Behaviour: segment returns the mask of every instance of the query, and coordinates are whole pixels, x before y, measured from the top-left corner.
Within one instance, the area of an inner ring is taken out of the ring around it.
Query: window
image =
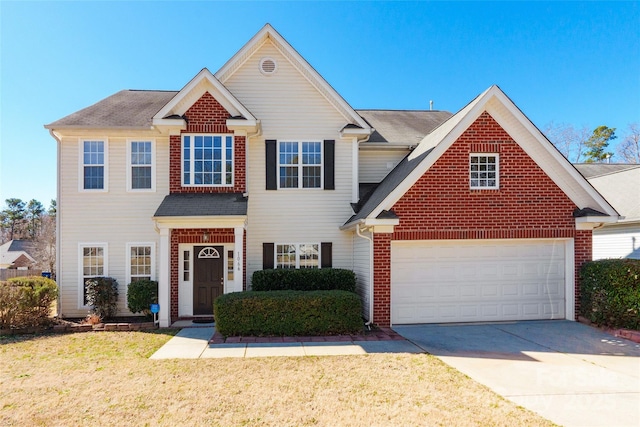
[[[187,186],[233,186],[233,135],[183,135],[182,146],[182,185]]]
[[[470,157],[470,187],[473,189],[495,189],[499,188],[498,161],[498,154],[472,154]]]
[[[322,146],[321,142],[289,142],[281,141],[279,145],[278,167],[280,188],[322,188]]]
[[[154,164],[154,141],[142,141],[130,140],[128,143],[128,164],[129,168],[127,172],[128,186],[129,190],[153,190],[155,187]]]
[[[127,279],[129,283],[139,280],[153,280],[155,275],[154,244],[144,243],[131,243],[127,245],[128,276]]]
[[[81,166],[80,175],[80,190],[107,190],[107,145],[106,140],[80,140],[80,154],[81,158],[80,162]]]
[[[81,306],[87,306],[86,291],[86,281],[92,278],[101,277],[105,277],[107,274],[106,251],[106,244],[101,244],[89,245],[80,245],[80,277],[82,281],[81,286],[82,291],[81,300]]]
[[[188,281],[190,280],[190,254],[191,254],[190,250],[186,250],[184,251],[183,252],[183,281],[187,282]]]
[[[227,253],[227,280],[229,281],[233,281],[234,279],[234,251],[232,250],[228,250]]]
[[[319,268],[319,244],[277,244],[275,253],[276,257],[275,262],[275,268],[289,269],[302,268]]]

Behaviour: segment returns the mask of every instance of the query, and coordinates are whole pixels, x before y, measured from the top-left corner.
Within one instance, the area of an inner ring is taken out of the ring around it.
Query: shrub
[[[143,313],[147,316],[151,316],[150,305],[157,302],[158,296],[158,282],[151,280],[138,280],[129,284],[127,294],[127,306],[132,313]]]
[[[18,277],[5,282],[0,282],[0,329],[18,328],[40,326],[48,322],[52,305],[56,299],[58,293],[55,281],[42,277]]]
[[[117,308],[118,284],[116,280],[110,277],[99,277],[97,278],[88,279],[85,284],[86,292],[87,304],[92,307],[91,312],[99,316],[103,319],[112,317],[116,314]]]
[[[350,292],[355,292],[356,288],[356,277],[354,271],[343,269],[324,268],[326,269],[280,269],[260,270],[253,273],[252,278],[252,290],[259,291],[294,290],[304,291],[325,290],[342,290]]]
[[[334,290],[332,291],[275,291],[263,292],[253,291],[224,294],[214,301],[214,313],[216,321],[216,329],[224,336],[248,335],[259,336],[271,336],[322,335],[358,332],[362,330],[361,304],[357,295],[348,291]]]
[[[622,259],[608,259],[588,262],[583,265],[580,271],[580,293],[581,297],[580,314],[594,323],[607,326],[634,329],[640,329],[640,260]]]

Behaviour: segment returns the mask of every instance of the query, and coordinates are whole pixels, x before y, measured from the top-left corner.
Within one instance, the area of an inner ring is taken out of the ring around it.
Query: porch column
[[[169,327],[171,322],[170,289],[170,229],[166,228],[160,228],[160,235],[159,260],[158,300],[160,306],[159,317],[159,327]]]
[[[234,240],[235,247],[234,256],[234,267],[235,271],[234,275],[235,279],[235,291],[239,292],[243,290],[244,273],[243,268],[243,244],[244,226],[234,227],[235,242]]]

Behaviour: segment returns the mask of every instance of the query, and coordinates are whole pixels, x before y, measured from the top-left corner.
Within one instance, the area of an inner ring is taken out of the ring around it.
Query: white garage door
[[[565,319],[565,240],[481,240],[477,241],[438,241],[392,242],[391,255],[391,308],[392,324],[463,322],[545,319]]]

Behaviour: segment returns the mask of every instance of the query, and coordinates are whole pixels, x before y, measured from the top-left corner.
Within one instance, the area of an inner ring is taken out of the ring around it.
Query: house
[[[264,268],[346,268],[355,270],[365,319],[381,326],[409,323],[576,318],[576,269],[591,256],[591,229],[618,219],[618,213],[565,159],[497,86],[490,87],[455,114],[438,111],[354,110],[283,37],[267,24],[214,74],[204,68],[179,91],[121,91],[93,105],[45,126],[58,143],[58,207],[60,312],[65,316],[81,316],[87,313],[83,281],[94,276],[114,276],[120,283],[119,312],[126,313],[126,284],[141,277],[159,280],[160,325],[169,326],[174,320],[211,315],[213,299],[220,294],[251,289],[251,273]]]
[[[0,269],[28,269],[36,262],[32,255],[35,248],[32,242],[25,240],[10,240],[0,246]]]
[[[640,164],[619,164],[585,163],[574,165],[598,192],[604,196],[620,215],[620,219],[614,223],[607,223],[593,230],[593,259],[616,258],[623,258],[640,259]]]

